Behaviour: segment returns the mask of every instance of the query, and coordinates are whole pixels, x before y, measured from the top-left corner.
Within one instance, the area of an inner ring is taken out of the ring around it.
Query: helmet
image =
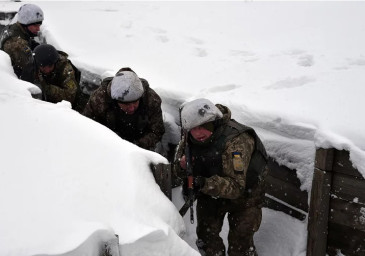
[[[46,44],[41,44],[43,45],[39,45],[34,49],[33,54],[35,61],[37,66],[49,66],[55,64],[59,58],[59,55],[56,49],[52,45]]]
[[[43,23],[41,22],[45,19],[44,18],[43,12],[40,7],[34,4],[25,4],[21,6],[18,12],[18,22],[21,24],[25,25],[29,25],[37,23]]]
[[[189,131],[195,127],[214,121],[223,117],[222,113],[212,102],[207,99],[200,98],[183,104],[181,107],[181,124],[184,130]]]
[[[111,95],[112,99],[117,100],[123,102],[132,102],[137,100],[143,96],[144,90],[141,80],[139,78],[134,72],[130,71],[121,71],[123,72],[118,72],[114,78],[112,79],[111,86]]]

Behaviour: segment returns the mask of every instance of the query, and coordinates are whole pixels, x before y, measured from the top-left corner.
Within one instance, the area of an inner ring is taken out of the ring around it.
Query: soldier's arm
[[[3,50],[10,56],[14,70],[17,76],[20,77],[24,68],[28,65],[33,62],[32,51],[27,42],[23,39],[19,37],[9,38],[4,44]]]
[[[236,199],[243,194],[245,188],[247,171],[254,148],[254,139],[246,133],[243,133],[226,143],[226,148],[222,156],[223,172],[223,176],[215,175],[209,178],[207,178],[204,186],[201,191],[206,194],[215,197],[232,199]]]
[[[90,118],[104,125],[106,125],[105,114],[106,116],[106,97],[107,89],[106,85],[102,85],[94,91],[92,93],[86,105],[82,114],[85,116]]]
[[[156,144],[160,141],[161,141],[163,135],[165,131],[163,120],[161,105],[161,99],[155,93],[155,97],[152,98],[154,99],[149,99],[150,102],[148,108],[148,123],[146,131],[144,135],[135,143],[143,148],[154,148]]]
[[[50,84],[46,84],[44,87],[46,91],[46,95],[48,96],[47,102],[48,101],[56,103],[61,101],[64,100],[71,102],[73,104],[75,99],[78,85],[75,78],[75,73],[71,65],[68,63],[62,71],[61,82],[62,83],[58,85]]]
[[[173,175],[182,179],[185,179],[186,177],[186,170],[182,169],[180,163],[180,161],[184,154],[185,148],[185,137],[183,136],[176,149],[176,154],[175,152],[174,160],[172,165],[172,169]]]

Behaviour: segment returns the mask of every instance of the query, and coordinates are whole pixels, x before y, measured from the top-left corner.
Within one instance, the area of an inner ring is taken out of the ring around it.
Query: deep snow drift
[[[66,2],[36,2],[46,14],[41,30],[48,42],[69,54],[71,59],[78,67],[87,69],[103,77],[114,73],[121,67],[130,66],[142,77],[146,78],[163,99],[164,117],[176,132],[178,122],[177,109],[182,102],[203,96],[214,102],[226,105],[232,110],[233,118],[255,128],[262,139],[270,155],[280,163],[298,171],[303,190],[311,191],[315,147],[332,147],[349,150],[351,160],[365,177],[365,122],[361,112],[364,108],[365,28],[365,2]],[[166,161],[157,155],[140,149],[119,139],[109,131],[69,109],[67,103],[51,104],[31,99],[27,90],[38,89],[16,79],[12,72],[9,58],[0,51],[0,110],[3,123],[0,128],[1,184],[0,202],[7,206],[0,210],[1,244],[10,244],[7,248],[1,247],[1,255],[20,255],[20,249],[26,255],[38,253],[62,253],[75,248],[97,230],[106,230],[96,239],[100,241],[110,238],[115,232],[120,236],[121,250],[130,255],[168,255],[193,255],[194,251],[176,235],[184,231],[183,223],[176,210],[160,192],[148,168],[148,163]],[[255,237],[259,255],[305,255],[306,241],[306,223],[265,208],[262,225]],[[183,238],[193,249],[196,236],[194,228],[185,217],[186,234]],[[0,2],[1,10],[17,10],[22,3]],[[182,203],[178,187],[174,192],[174,204],[179,207]],[[85,246],[78,250],[91,251],[91,246]],[[168,138],[177,141],[177,133]],[[221,235],[228,234],[226,225]]]

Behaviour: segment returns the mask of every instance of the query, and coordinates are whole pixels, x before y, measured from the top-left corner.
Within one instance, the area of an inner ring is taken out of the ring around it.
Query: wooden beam
[[[312,185],[309,214],[308,217],[308,228],[307,251],[307,256],[325,256],[327,248],[328,222],[329,212],[330,194],[332,179],[332,172],[331,172],[333,163],[334,149],[317,149],[316,154],[316,159]]]
[[[349,152],[344,150],[340,151],[336,150],[334,155],[333,168],[333,172],[336,172],[348,175],[353,176],[357,179],[361,180],[365,180],[363,176],[361,175],[357,169],[353,167],[352,163],[350,160]]]
[[[266,207],[273,210],[280,211],[293,217],[300,220],[305,220],[307,216],[308,215],[304,213],[306,212],[301,212],[291,207],[287,204],[284,204],[270,196],[271,197],[266,196],[264,202]]]
[[[342,199],[348,200],[350,202],[354,202],[358,203],[365,204],[365,180],[361,179],[359,179],[353,176],[345,175],[338,173],[334,173],[333,175],[332,188],[331,193],[336,196]]]
[[[292,184],[268,175],[266,178],[266,193],[279,199],[286,203],[306,212],[308,212],[308,191],[301,191],[300,188]]]
[[[172,183],[171,176],[171,164],[156,164],[158,165],[151,166],[156,182],[159,186],[162,192],[171,200],[172,200],[172,192],[171,181]]]
[[[330,204],[330,214],[329,223],[336,223],[350,228],[353,230],[357,230],[363,232],[365,238],[365,205],[334,198],[332,198]],[[340,236],[343,234],[337,234]]]
[[[330,172],[333,168],[333,164],[334,156],[335,149],[331,148],[332,149],[326,149],[320,148],[316,150],[315,167],[316,168],[317,168],[324,171],[330,170]]]
[[[365,256],[365,232],[360,231],[347,226],[335,223],[329,223],[328,247],[336,248],[337,250],[341,250],[342,253],[347,256]]]

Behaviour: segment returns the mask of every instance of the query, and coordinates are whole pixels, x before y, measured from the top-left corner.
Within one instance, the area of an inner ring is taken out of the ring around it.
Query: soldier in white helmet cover
[[[267,171],[267,157],[265,149],[259,138],[253,129],[237,122],[231,118],[231,111],[226,107],[219,104],[215,105],[207,99],[198,99],[182,105],[180,113],[183,136],[179,144],[175,158],[175,174],[184,180],[184,185],[192,180],[192,185],[188,188],[184,187],[185,200],[188,200],[186,190],[192,188],[197,202],[196,210],[197,218],[197,247],[203,256],[226,256],[226,249],[220,234],[226,214],[229,223],[228,246],[228,256],[257,256],[253,236],[258,229],[261,223],[264,194],[264,182]],[[187,165],[192,169],[192,177],[187,178]],[[189,154],[188,158],[184,154]],[[188,146],[189,150],[185,150]]]
[[[155,151],[157,145],[160,141],[165,131],[161,107],[161,99],[155,91],[149,87],[147,80],[138,77],[136,73],[131,68],[121,68],[114,77],[104,79],[100,87],[92,93],[83,113],[86,116],[104,125],[112,130],[122,138],[135,144],[145,149]]]
[[[20,8],[17,14],[17,22],[9,26],[5,27],[1,34],[0,41],[0,49],[6,52],[10,56],[12,64],[14,71],[18,78],[22,78],[22,73],[26,66],[33,63],[32,52],[38,44],[34,39],[38,34],[41,25],[44,19],[44,15],[42,9],[38,6],[34,4],[23,4]]]

